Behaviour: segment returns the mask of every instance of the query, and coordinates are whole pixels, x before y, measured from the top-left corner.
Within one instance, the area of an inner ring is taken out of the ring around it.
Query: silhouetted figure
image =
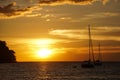
[[[14,54],[15,52],[13,50],[9,50],[9,48],[5,45],[7,45],[5,41],[0,41],[0,63],[11,63],[16,62],[16,58]]]

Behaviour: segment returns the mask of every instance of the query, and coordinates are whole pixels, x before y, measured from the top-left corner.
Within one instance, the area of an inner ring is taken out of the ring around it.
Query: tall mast
[[[92,40],[91,36],[90,25],[88,25],[89,33],[89,59],[91,59],[90,56],[92,55],[90,55],[92,52],[93,61],[95,61],[94,56],[93,47]]]

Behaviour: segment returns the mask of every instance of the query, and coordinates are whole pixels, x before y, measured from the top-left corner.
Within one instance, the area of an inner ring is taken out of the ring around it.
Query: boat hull
[[[84,61],[81,66],[83,68],[94,68],[94,64],[92,62],[88,61]]]

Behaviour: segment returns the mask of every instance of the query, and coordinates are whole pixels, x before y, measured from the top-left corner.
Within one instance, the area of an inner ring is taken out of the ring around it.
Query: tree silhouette
[[[8,49],[7,45],[5,41],[0,41],[0,63],[9,63],[16,62],[16,58],[14,54],[16,53],[12,50],[9,50],[9,47]]]

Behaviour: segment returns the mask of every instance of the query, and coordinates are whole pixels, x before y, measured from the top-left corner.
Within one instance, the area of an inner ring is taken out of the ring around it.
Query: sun
[[[55,52],[54,48],[51,46],[56,43],[56,41],[52,39],[46,38],[41,38],[43,39],[34,40],[34,43],[33,44],[37,47],[33,48],[34,53],[35,52],[34,56],[36,57],[34,58],[41,59],[47,59],[51,57],[52,57],[52,56]]]
[[[37,51],[37,56],[42,58],[46,58],[50,57],[50,55],[54,52],[50,49],[46,48],[43,48]]]

